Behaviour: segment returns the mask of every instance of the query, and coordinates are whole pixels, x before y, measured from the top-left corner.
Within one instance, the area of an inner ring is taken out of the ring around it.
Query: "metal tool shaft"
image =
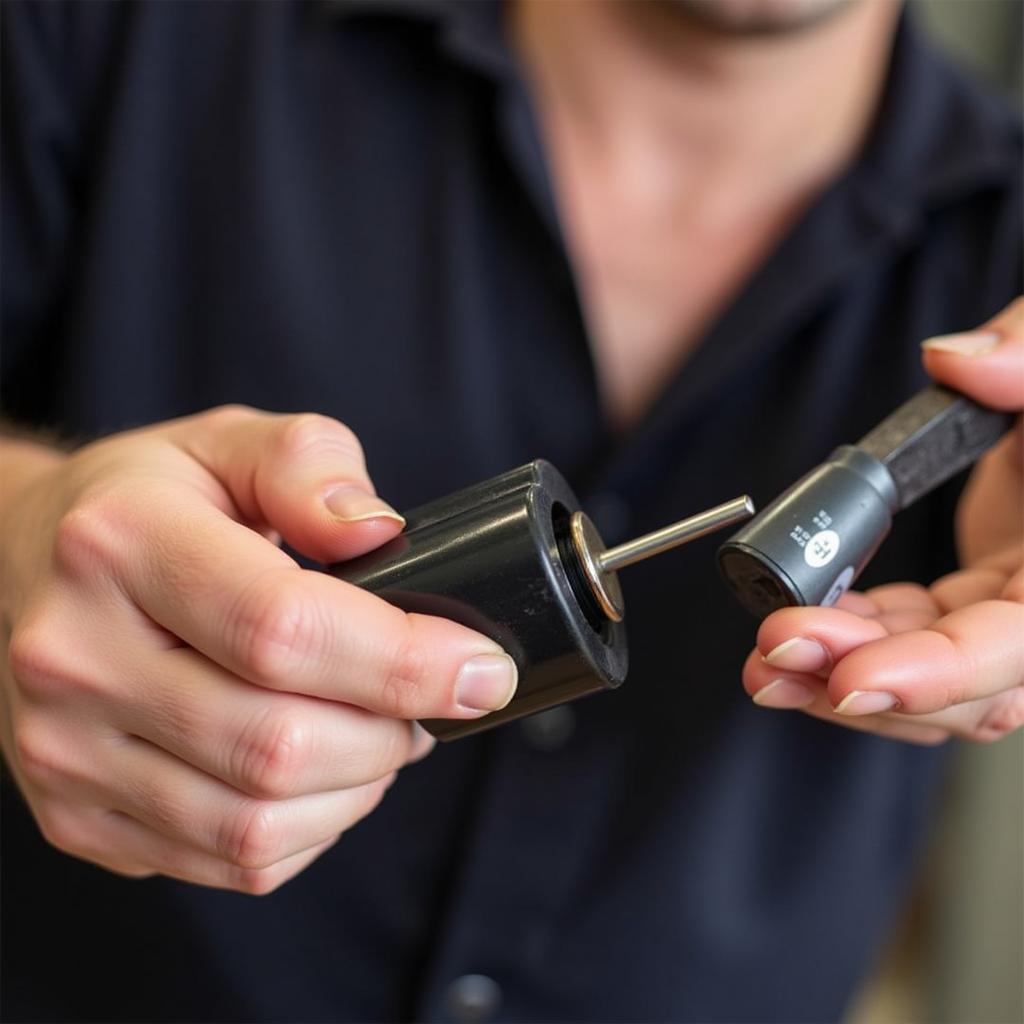
[[[597,562],[602,572],[612,572],[666,551],[719,529],[746,520],[756,512],[751,497],[745,495],[691,517],[605,551],[598,555]]]

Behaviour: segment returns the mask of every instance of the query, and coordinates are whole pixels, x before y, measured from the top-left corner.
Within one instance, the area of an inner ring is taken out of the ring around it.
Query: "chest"
[[[753,204],[750,213],[708,215],[699,183],[690,188],[674,182],[670,160],[648,174],[603,173],[574,149],[572,141],[552,139],[552,165],[565,241],[573,266],[606,416],[620,429],[628,429],[641,419],[677,372],[713,322],[774,247],[795,212],[795,204],[784,202]]]

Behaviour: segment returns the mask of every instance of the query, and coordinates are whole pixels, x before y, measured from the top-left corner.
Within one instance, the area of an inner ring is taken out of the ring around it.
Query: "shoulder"
[[[1021,114],[938,47],[905,14],[898,29],[876,123],[865,148],[864,166],[879,186],[890,190],[896,199],[909,201],[925,209],[988,187],[1019,187],[1022,146]]]
[[[875,209],[903,223],[902,237],[913,253],[916,273],[936,304],[962,304],[982,321],[1019,293],[1024,250],[1020,227],[1024,213],[1024,138],[1019,111],[940,50],[905,15],[897,32],[890,72],[876,123],[857,171],[858,180]]]

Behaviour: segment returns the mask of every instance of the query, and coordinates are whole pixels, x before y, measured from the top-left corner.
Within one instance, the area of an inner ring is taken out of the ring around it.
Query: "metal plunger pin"
[[[603,572],[615,571],[683,544],[717,530],[746,520],[756,512],[751,497],[745,495],[696,515],[600,553],[595,560]]]
[[[750,496],[742,496],[731,501],[611,549],[607,549],[590,519],[581,510],[574,513],[570,522],[570,537],[578,559],[578,565],[595,600],[606,617],[617,622],[623,618],[624,604],[616,570],[668,550],[718,529],[747,519],[756,512]]]

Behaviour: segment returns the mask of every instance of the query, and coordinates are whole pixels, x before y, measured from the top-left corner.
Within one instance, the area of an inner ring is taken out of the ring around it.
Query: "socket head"
[[[873,457],[853,447],[844,445],[757,515],[719,549],[719,567],[726,582],[744,606],[759,619],[784,606],[832,605],[858,577],[889,531],[896,500],[895,488],[885,467]]]

